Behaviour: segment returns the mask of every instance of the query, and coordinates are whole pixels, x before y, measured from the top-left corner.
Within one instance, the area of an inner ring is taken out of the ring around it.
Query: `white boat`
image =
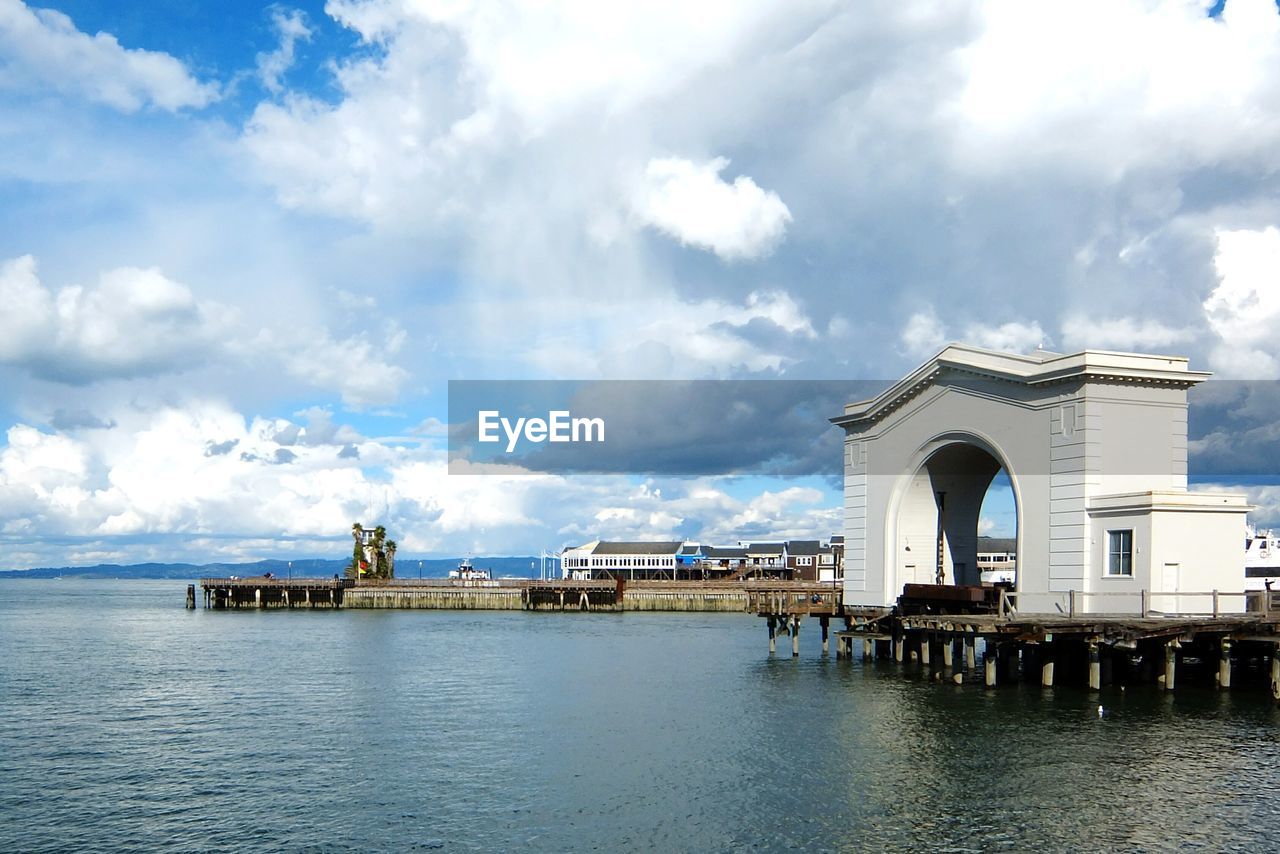
[[[1267,587],[1269,581],[1274,589],[1280,589],[1280,539],[1270,530],[1258,530],[1250,526],[1246,528],[1245,551],[1245,590],[1261,590]]]
[[[492,579],[491,570],[477,568],[472,565],[469,559],[463,559],[457,568],[448,572],[448,578],[451,579],[469,581],[488,581]]]

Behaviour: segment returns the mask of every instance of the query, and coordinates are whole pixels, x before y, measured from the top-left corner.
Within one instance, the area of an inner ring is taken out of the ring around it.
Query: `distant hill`
[[[76,567],[41,568],[24,570],[0,570],[0,578],[41,578],[72,577],[96,579],[189,579],[235,575],[247,577],[269,573],[285,577],[289,572],[288,562],[283,560],[264,560],[250,563],[214,563],[201,565],[185,563],[148,563],[128,565],[106,564]],[[539,571],[537,557],[480,557],[471,559],[474,566],[492,570],[495,577],[503,576],[536,577]],[[292,561],[292,575],[296,577],[331,577],[334,573],[342,574],[350,559],[300,559]],[[421,577],[431,578],[446,577],[448,572],[458,566],[460,558],[422,559]],[[396,563],[397,577],[414,578],[419,577],[419,561],[415,559],[399,559]]]

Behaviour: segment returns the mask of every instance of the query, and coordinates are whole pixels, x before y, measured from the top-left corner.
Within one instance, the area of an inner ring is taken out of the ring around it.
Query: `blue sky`
[[[1272,0],[1180,1],[1092,0],[1050,7],[1003,0],[869,3],[855,11],[827,2],[547,4],[333,0],[324,4],[0,2],[0,540],[8,566],[164,559],[207,560],[339,553],[351,520],[380,521],[399,534],[403,554],[529,553],[586,538],[825,536],[839,529],[839,495],[824,478],[449,477],[441,428],[449,379],[894,379],[953,339],[1013,351],[1093,347],[1181,353],[1224,378],[1272,381],[1280,377],[1280,75],[1280,17]],[[1257,457],[1280,405],[1260,393],[1235,399],[1192,449],[1238,473]],[[1245,483],[1263,521],[1280,518],[1274,486]],[[1008,499],[993,498],[985,515],[996,533],[1009,527]],[[1257,429],[1231,431],[1237,405]]]

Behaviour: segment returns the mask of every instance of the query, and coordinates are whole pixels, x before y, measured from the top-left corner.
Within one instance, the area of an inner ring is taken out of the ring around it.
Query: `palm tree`
[[[387,578],[394,578],[394,559],[397,548],[397,544],[395,540],[387,540],[385,546],[386,556]]]
[[[355,522],[352,527],[352,535],[354,540],[354,544],[352,561],[345,573],[347,577],[359,579],[360,575],[360,570],[361,564],[364,560],[363,539],[363,525],[359,522]]]

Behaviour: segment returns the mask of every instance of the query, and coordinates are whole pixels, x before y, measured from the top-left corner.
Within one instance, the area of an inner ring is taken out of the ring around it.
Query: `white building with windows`
[[[614,542],[597,540],[583,545],[564,549],[561,554],[562,572],[566,578],[585,579],[674,580],[680,567],[678,559],[685,544],[681,541],[633,542]]]
[[[986,490],[1001,468],[1008,474],[1016,508],[1015,589],[1018,608],[1024,613],[1109,612],[1209,610],[1211,597],[1186,594],[1245,590],[1243,543],[1248,506],[1243,495],[1192,491],[1187,489],[1187,390],[1210,376],[1190,369],[1186,358],[1096,351],[1018,355],[953,344],[874,398],[851,403],[832,421],[845,430],[845,505],[844,600],[847,605],[893,605],[906,583],[979,584],[977,523]]]

